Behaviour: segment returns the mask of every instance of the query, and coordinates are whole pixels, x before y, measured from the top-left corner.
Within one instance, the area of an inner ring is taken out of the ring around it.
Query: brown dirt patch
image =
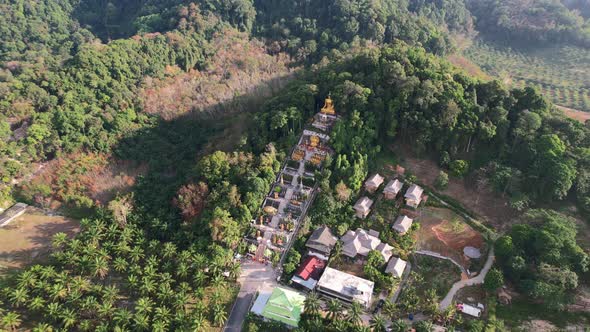
[[[482,235],[468,225],[465,220],[449,209],[429,207],[425,207],[420,210],[420,215],[416,220],[420,225],[420,229],[415,233],[417,249],[426,250],[435,252],[451,258],[468,268],[470,264],[469,260],[463,255],[463,248],[466,246],[472,246],[478,248],[482,251],[482,258],[484,255],[484,240]]]
[[[0,273],[6,269],[10,269],[19,268],[31,263],[34,259],[41,259],[48,254],[53,236],[60,231],[72,236],[79,231],[79,222],[62,216],[48,216],[33,208],[29,208],[25,214],[19,217],[7,226],[0,228]]]
[[[507,200],[494,191],[488,186],[481,188],[476,188],[465,180],[450,177],[447,189],[440,192],[446,195],[453,198],[467,208],[475,213],[482,222],[493,227],[497,230],[501,232],[509,228],[512,222],[519,213],[510,207]],[[420,159],[416,157],[408,150],[397,145],[390,148],[401,158],[401,164],[409,171],[417,176],[419,181],[434,189],[434,182],[441,169],[434,161],[427,159]]]
[[[465,57],[459,54],[452,54],[447,57],[448,61],[454,65],[465,70],[469,74],[483,80],[491,80],[491,77],[487,74],[477,65]]]
[[[288,67],[291,61],[287,54],[281,53],[270,55],[263,42],[250,38],[246,35],[232,30],[225,30],[214,37],[210,46],[216,53],[211,62],[202,71],[194,70],[183,72],[178,68],[168,68],[168,77],[163,79],[146,78],[143,89],[140,94],[144,111],[150,114],[157,114],[167,120],[173,119],[193,111],[198,115],[213,116],[230,111],[234,113],[247,109],[247,105],[244,101],[233,102],[237,96],[247,95],[261,99],[267,98],[277,91],[290,80],[292,69]]]
[[[40,206],[56,209],[69,198],[78,196],[91,198],[95,204],[105,204],[119,193],[127,193],[135,183],[136,176],[147,173],[147,165],[137,165],[133,162],[119,160],[110,155],[104,154],[80,153],[74,153],[53,160],[42,165],[31,177],[29,182],[23,181],[23,190],[26,195],[30,195],[33,200]],[[39,193],[38,187],[45,187],[49,189]]]
[[[563,112],[567,117],[572,119],[577,120],[583,123],[586,121],[590,120],[590,112],[585,112],[565,107],[557,105],[556,106],[557,108],[563,111]]]
[[[124,194],[129,192],[135,183],[136,177],[147,173],[148,169],[147,165],[135,165],[135,163],[128,161],[113,160],[103,169],[91,175],[89,180],[90,184],[88,188],[90,197],[104,205],[114,198],[118,194]]]
[[[469,227],[463,224],[463,229],[460,233],[452,232],[454,231],[449,232],[449,227],[455,227],[450,225],[452,223],[447,220],[442,220],[441,223],[431,228],[436,237],[446,245],[450,248],[457,250],[463,250],[464,247],[469,246],[481,248],[483,243],[483,239],[481,235]]]

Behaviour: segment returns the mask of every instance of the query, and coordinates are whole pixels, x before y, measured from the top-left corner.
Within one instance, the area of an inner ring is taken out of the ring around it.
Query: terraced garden
[[[463,51],[465,57],[483,69],[486,73],[499,78],[507,84],[520,87],[526,84],[536,86],[557,105],[590,112],[590,50],[576,47],[556,45],[550,48],[538,49],[515,49],[492,44],[479,39],[475,41]]]

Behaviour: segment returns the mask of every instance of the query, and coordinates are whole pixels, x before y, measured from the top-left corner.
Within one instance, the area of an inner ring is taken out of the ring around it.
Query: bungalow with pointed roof
[[[371,193],[374,193],[384,181],[384,177],[383,177],[377,173],[366,180],[364,185],[366,190]]]
[[[405,215],[400,215],[396,220],[393,226],[394,231],[395,230],[402,235],[403,235],[409,231],[413,223],[413,219],[410,218]]]
[[[324,225],[316,229],[312,234],[306,243],[306,247],[313,251],[317,252],[325,256],[329,256],[334,246],[338,240],[333,234],[330,229],[330,228]]]
[[[366,231],[360,228],[355,231],[349,231],[341,238],[342,244],[342,253],[350,258],[354,258],[358,255],[367,256],[371,250],[375,250],[381,253],[385,261],[388,261],[392,254],[392,247],[386,243],[382,243],[379,237],[379,232],[372,230]]]
[[[305,296],[297,292],[281,287],[276,287],[264,305],[261,311],[261,315],[265,318],[281,322],[294,327],[297,327],[300,319],[300,317],[304,310],[304,306]],[[255,302],[253,309],[258,304]]]
[[[354,206],[354,208],[356,212],[356,216],[359,218],[363,219],[367,217],[371,210],[372,209],[370,209],[373,204],[373,200],[365,196],[358,200]]]
[[[387,199],[392,200],[396,198],[399,192],[402,188],[403,187],[403,183],[397,179],[395,179],[388,182],[383,191],[384,195],[384,198]]]
[[[389,261],[385,270],[385,273],[388,273],[394,276],[394,277],[401,278],[406,267],[407,263],[407,262],[400,258],[396,257],[394,257]]]
[[[381,254],[384,259],[385,262],[389,261],[389,260],[393,254],[393,247],[386,243],[382,242],[381,244],[377,246],[376,250]]]
[[[419,186],[415,184],[412,184],[408,189],[405,194],[405,196],[406,204],[411,207],[416,208],[418,207],[422,199],[422,197],[423,189]]]

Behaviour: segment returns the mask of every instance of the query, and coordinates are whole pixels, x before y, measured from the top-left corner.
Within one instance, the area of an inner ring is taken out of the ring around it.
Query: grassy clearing
[[[60,216],[46,216],[37,212],[28,212],[15,220],[10,224],[0,229],[0,276],[13,270],[18,269],[29,264],[34,260],[42,259],[48,253],[53,235],[59,232],[64,232],[71,236],[79,231],[79,222]]]
[[[461,274],[459,268],[447,260],[421,255],[412,255],[410,261],[412,264],[412,271],[418,275],[421,282],[413,283],[416,288],[418,294],[424,294],[429,289],[435,289],[437,296],[441,298],[445,296],[455,282],[459,281],[461,278]]]
[[[556,104],[580,110],[590,111],[590,55],[590,51],[577,47],[557,45],[541,49],[514,49],[489,43],[479,39],[463,51],[465,57],[482,68],[486,73],[499,78],[507,84],[519,87],[530,85],[538,87],[546,96]]]

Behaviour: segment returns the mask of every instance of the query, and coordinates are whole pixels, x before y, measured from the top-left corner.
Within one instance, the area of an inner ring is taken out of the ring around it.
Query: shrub
[[[449,179],[449,177],[447,173],[443,171],[440,171],[439,174],[436,179],[434,184],[437,189],[442,190],[446,189],[448,185]]]
[[[453,160],[449,165],[450,170],[452,175],[456,176],[457,177],[462,177],[466,174],[467,174],[469,168],[469,164],[467,161],[463,160]]]

